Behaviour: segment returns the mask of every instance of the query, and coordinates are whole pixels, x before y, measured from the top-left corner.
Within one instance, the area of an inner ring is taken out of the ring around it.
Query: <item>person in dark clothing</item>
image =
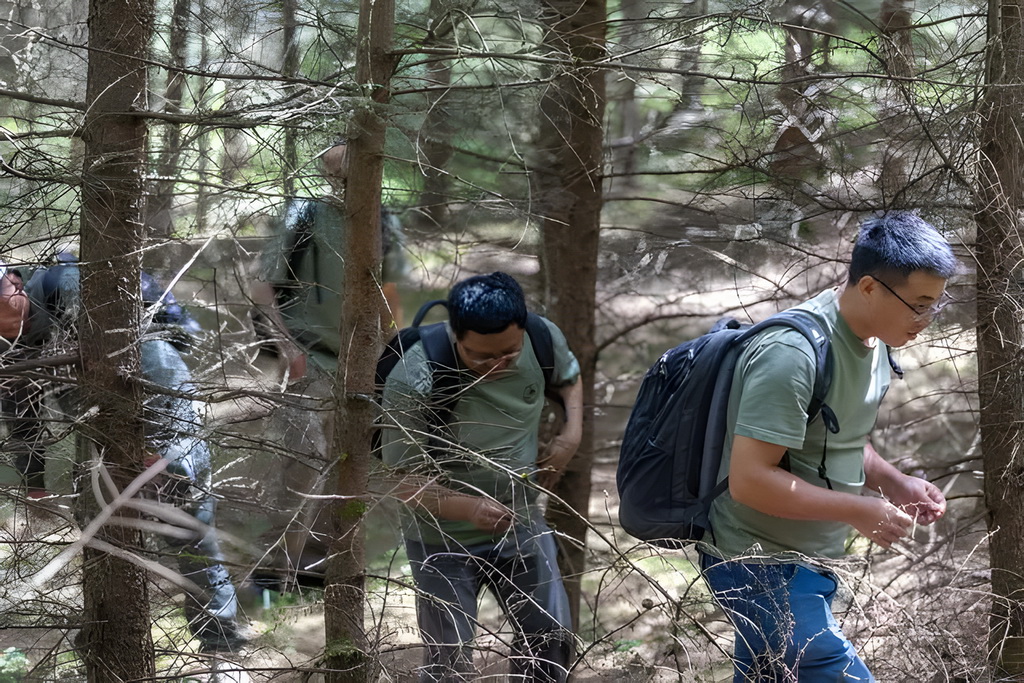
[[[179,507],[200,522],[185,533],[166,534],[165,541],[177,557],[179,573],[193,585],[186,593],[185,610],[191,633],[199,640],[202,652],[237,651],[250,637],[239,624],[236,591],[226,568],[214,526],[217,501],[212,489],[210,448],[202,433],[202,420],[188,396],[194,392],[191,373],[182,356],[183,341],[201,330],[197,323],[151,275],[143,272],[140,284],[145,313],[145,334],[140,342],[141,374],[148,387],[143,401],[146,438],[151,454],[145,464],[151,465],[161,458],[167,462],[157,499]],[[32,304],[27,333],[20,342],[37,357],[58,340],[73,338],[80,300],[80,275],[76,257],[62,252],[51,267],[37,269],[24,287]],[[31,452],[18,463],[30,492],[41,489],[45,464],[45,426],[37,415],[45,388],[35,383],[21,394],[11,394],[15,427],[11,429]]]

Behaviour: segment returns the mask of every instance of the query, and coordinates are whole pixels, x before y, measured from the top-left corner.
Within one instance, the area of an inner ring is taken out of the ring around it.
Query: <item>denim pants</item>
[[[426,650],[419,678],[421,683],[430,683],[475,680],[472,648],[477,622],[477,600],[484,587],[493,592],[514,630],[511,652],[509,681],[565,683],[574,648],[567,598],[556,561],[556,550],[553,534],[545,525],[538,523],[530,527],[516,525],[501,541],[462,548],[454,544],[450,547],[429,545],[407,538],[406,547],[417,590],[417,619]]]
[[[838,578],[829,571],[816,571],[798,564],[763,564],[721,560],[702,553],[701,560],[703,574],[717,601],[735,626],[734,683],[791,683],[799,681],[822,683],[875,680],[837,624],[831,609],[831,603],[838,587]]]
[[[238,607],[235,588],[223,563],[223,558],[215,529],[216,499],[212,491],[210,450],[201,432],[201,419],[187,395],[192,389],[190,370],[173,344],[163,340],[146,340],[140,346],[142,375],[148,381],[177,393],[148,392],[144,405],[147,441],[167,463],[167,473],[175,476],[185,485],[170,494],[169,501],[179,506],[208,527],[205,532],[198,532],[188,539],[167,538],[171,550],[177,554],[179,571],[200,590],[186,595],[185,610],[191,632],[199,639],[203,648],[211,650],[228,650],[236,647]]]

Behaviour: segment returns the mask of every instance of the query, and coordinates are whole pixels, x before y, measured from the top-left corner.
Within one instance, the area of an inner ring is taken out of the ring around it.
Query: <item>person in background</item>
[[[216,498],[213,491],[209,445],[203,435],[202,421],[189,396],[194,393],[191,373],[181,354],[191,337],[200,330],[198,324],[152,276],[143,272],[140,281],[145,327],[140,344],[141,374],[147,385],[144,401],[145,438],[150,451],[143,462],[148,467],[161,458],[167,463],[156,494],[161,502],[170,503],[189,513],[199,523],[165,536],[165,541],[177,559],[179,573],[193,585],[186,593],[185,612],[190,631],[199,642],[202,652],[230,652],[240,650],[253,636],[248,628],[240,624],[235,588],[225,566],[215,528]],[[28,333],[22,341],[38,351],[59,339],[73,339],[80,303],[80,273],[76,255],[62,251],[51,266],[37,269],[24,287],[31,302]],[[29,486],[43,479],[45,461],[40,457],[26,473]],[[46,427],[38,418],[28,425],[38,433],[28,438],[29,443],[46,443],[40,434]],[[44,387],[36,385],[33,400],[41,398]]]
[[[287,207],[285,219],[263,251],[258,277],[252,284],[252,297],[289,381],[296,382],[305,376],[310,360],[325,372],[334,373],[340,346],[339,319],[344,292],[344,264],[341,251],[345,236],[345,220],[343,204],[348,175],[347,143],[341,142],[329,148],[320,156],[323,174],[332,192],[324,198],[293,200]],[[383,208],[381,220],[383,252],[381,290],[396,327],[401,327],[401,309],[398,282],[402,279],[405,268],[401,227],[395,215]]]
[[[331,193],[319,199],[298,199],[289,204],[284,220],[263,251],[257,276],[251,284],[251,296],[256,309],[257,326],[276,355],[283,384],[289,385],[293,409],[276,409],[266,429],[290,451],[280,464],[281,485],[269,504],[276,519],[269,533],[276,536],[282,524],[288,527],[283,533],[284,556],[271,559],[270,566],[283,564],[287,583],[293,579],[318,583],[324,571],[328,548],[329,523],[321,513],[322,504],[304,494],[321,494],[329,471],[333,412],[329,406],[340,347],[340,315],[344,293],[344,260],[341,252],[345,236],[344,197],[349,170],[347,143],[341,142],[328,148],[321,156],[322,171]],[[405,271],[401,227],[395,215],[384,209],[381,218],[383,261],[380,283],[383,297],[390,312],[396,332],[402,321],[398,284]]]
[[[38,380],[24,376],[14,375],[0,378],[0,416],[7,427],[7,436],[0,444],[2,451],[14,455],[13,464],[25,487],[25,495],[36,500],[47,496],[44,479],[45,432],[40,421],[43,393],[40,389]],[[5,367],[30,359],[34,349],[24,341],[29,332],[30,302],[24,290],[24,278],[21,270],[0,261],[0,367]]]

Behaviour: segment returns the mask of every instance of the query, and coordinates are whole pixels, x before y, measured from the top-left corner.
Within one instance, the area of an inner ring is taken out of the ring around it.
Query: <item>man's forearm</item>
[[[737,435],[734,439],[730,469],[729,489],[733,499],[762,513],[782,518],[796,520],[840,522],[852,525],[864,536],[885,547],[907,534],[906,530],[912,522],[910,517],[884,499],[831,490],[808,482],[782,469],[779,464],[785,451],[784,447]]]
[[[405,503],[432,517],[440,520],[469,522],[475,527],[482,530],[495,533],[503,532],[511,526],[514,520],[514,513],[508,508],[490,497],[473,495],[458,492],[437,483],[431,478],[420,476],[408,475],[398,484],[397,495]]]
[[[867,442],[864,448],[864,458],[865,486],[884,495],[893,488],[900,486],[905,475],[894,466],[883,458],[873,447],[871,443]]]
[[[576,382],[559,388],[558,391],[563,401],[565,416],[565,420],[560,435],[568,439],[573,439],[577,445],[582,438],[583,422],[583,394],[582,379],[578,378]]]

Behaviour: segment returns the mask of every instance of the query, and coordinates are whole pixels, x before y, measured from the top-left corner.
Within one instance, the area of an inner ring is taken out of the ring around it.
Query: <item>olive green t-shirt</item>
[[[386,426],[382,431],[383,460],[386,465],[400,467],[404,472],[435,477],[440,484],[473,495],[490,496],[514,510],[520,523],[529,521],[537,492],[527,484],[535,471],[538,452],[538,432],[544,401],[545,384],[542,370],[528,338],[524,338],[523,350],[508,373],[494,379],[482,380],[468,371],[448,427],[452,431],[445,448],[429,448],[428,440],[432,377],[422,343],[418,342],[406,351],[387,379],[383,395]],[[492,534],[475,529],[470,523],[431,519],[418,513],[406,516],[405,534],[427,544],[442,545],[450,541],[465,546],[494,540]],[[554,386],[573,384],[579,376],[579,365],[560,330],[550,321],[544,320],[551,332],[555,353]]]
[[[750,342],[738,359],[730,396],[727,433],[720,479],[727,475],[734,435],[741,435],[788,448],[791,473],[812,484],[828,486],[817,472],[826,443],[826,429],[820,416],[807,425],[807,412],[815,376],[815,362],[812,347],[799,332],[782,327],[769,329]],[[876,339],[872,347],[857,338],[838,312],[838,294],[830,289],[797,307],[812,312],[830,333],[834,376],[825,402],[835,411],[841,431],[827,434],[826,474],[835,490],[859,495],[864,484],[863,449],[876,420],[879,405],[888,387],[890,376],[886,347]],[[716,553],[727,559],[750,554],[775,555],[777,559],[793,559],[799,556],[835,558],[842,557],[850,527],[842,522],[791,520],[767,515],[733,500],[727,491],[713,503],[711,519]]]
[[[290,332],[322,369],[333,373],[340,346],[340,315],[345,274],[343,254],[345,231],[345,219],[341,199],[329,198],[324,200],[300,199],[291,203],[285,216],[263,249],[261,278],[273,285],[279,293],[281,313]],[[382,216],[382,232],[385,246],[382,273],[382,282],[396,282],[402,278],[404,269],[401,228],[393,214],[385,212]],[[297,228],[305,223],[306,235],[297,234]]]

